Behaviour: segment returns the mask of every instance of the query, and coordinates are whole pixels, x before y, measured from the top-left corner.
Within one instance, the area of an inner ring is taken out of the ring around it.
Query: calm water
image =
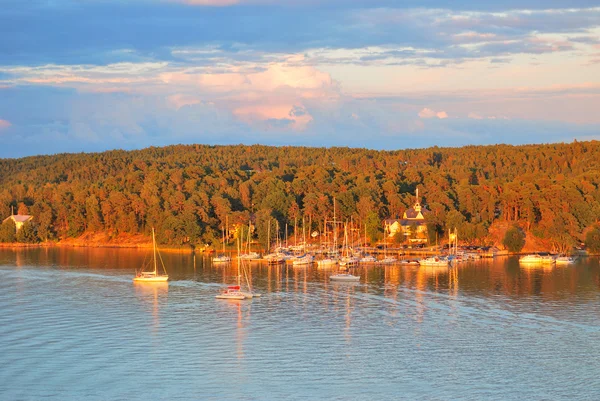
[[[38,249],[14,251],[0,249],[0,400],[196,400],[278,400],[315,399],[363,400],[377,399],[452,400],[600,400],[600,268],[597,259],[589,258],[569,267],[544,268],[520,268],[515,258],[476,262],[445,270],[411,267],[360,268],[360,284],[331,284],[328,272],[310,268],[251,266],[251,280],[264,297],[248,301],[222,301],[214,298],[223,284],[232,282],[235,270],[216,266],[187,254],[163,254],[172,280],[166,285],[133,285],[131,278],[146,256],[145,251],[82,249]]]

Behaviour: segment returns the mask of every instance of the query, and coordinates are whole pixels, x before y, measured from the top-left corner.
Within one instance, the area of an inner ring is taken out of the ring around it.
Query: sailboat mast
[[[237,254],[238,252],[237,259],[237,285],[239,286],[241,285],[240,274],[240,266],[241,262],[240,257],[240,239],[238,236],[237,241]]]
[[[153,226],[152,231],[153,243],[154,267],[154,275],[158,274],[157,273],[157,264],[156,249],[156,245],[154,228]]]
[[[337,231],[336,212],[336,200],[334,196],[333,203],[334,208],[333,215],[333,236],[334,250],[337,251]]]

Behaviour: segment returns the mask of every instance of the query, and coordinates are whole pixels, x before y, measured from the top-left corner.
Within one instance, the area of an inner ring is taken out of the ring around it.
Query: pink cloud
[[[444,111],[441,111],[437,112],[431,109],[427,108],[423,108],[418,114],[420,118],[432,118],[436,117],[439,119],[443,119],[448,118],[448,114]]]
[[[190,105],[200,104],[201,100],[195,96],[183,94],[176,94],[167,97],[167,101],[169,105],[177,109],[179,109],[182,107]]]
[[[12,125],[9,121],[1,119],[0,120],[0,130],[6,129]]]
[[[233,110],[233,114],[239,119],[249,124],[262,124],[267,123],[271,120],[289,121],[288,127],[296,131],[301,131],[305,130],[307,126],[313,119],[301,104],[290,104],[292,103],[283,104],[278,101],[269,102],[265,101],[260,104],[252,104],[242,105]],[[297,110],[302,110],[301,114]]]

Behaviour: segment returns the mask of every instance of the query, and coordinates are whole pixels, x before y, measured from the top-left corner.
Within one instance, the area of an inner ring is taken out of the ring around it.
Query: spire
[[[421,212],[421,206],[419,200],[418,188],[416,188],[416,201],[413,207],[416,212],[419,213]]]

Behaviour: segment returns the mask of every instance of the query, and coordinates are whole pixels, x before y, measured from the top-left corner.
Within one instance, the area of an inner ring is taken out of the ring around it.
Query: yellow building
[[[409,242],[414,243],[427,243],[427,219],[426,217],[429,212],[426,207],[422,206],[419,201],[418,188],[416,191],[416,200],[414,205],[403,213],[402,219],[389,219],[385,220],[385,226],[389,237],[394,237],[397,233],[402,232],[405,237],[407,237]]]

